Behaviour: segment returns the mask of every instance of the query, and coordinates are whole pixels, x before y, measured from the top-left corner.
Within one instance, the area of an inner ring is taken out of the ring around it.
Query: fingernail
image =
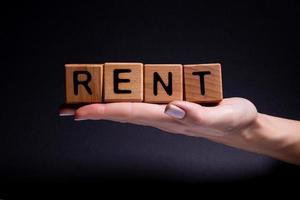
[[[80,118],[76,118],[75,116],[74,120],[77,121],[83,121],[87,119]]]
[[[169,105],[171,104],[167,105],[164,112],[171,117],[173,117],[177,119],[182,119],[184,118],[186,113],[185,112],[184,110],[174,105]]]
[[[73,116],[75,113],[75,109],[67,108],[65,108],[59,111],[59,116]]]

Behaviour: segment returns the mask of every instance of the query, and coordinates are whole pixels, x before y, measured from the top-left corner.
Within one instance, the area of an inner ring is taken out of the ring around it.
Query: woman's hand
[[[207,107],[194,103],[182,101],[174,101],[166,105],[162,105],[143,103],[120,103],[92,104],[83,106],[76,110],[65,107],[60,110],[60,115],[74,115],[76,120],[107,120],[155,127],[167,132],[205,138],[216,142],[221,143],[246,150],[271,156],[279,159],[298,164],[300,164],[300,123],[296,121],[278,118],[257,113],[255,106],[248,100],[241,98],[227,98],[220,102],[217,106],[211,107]]]

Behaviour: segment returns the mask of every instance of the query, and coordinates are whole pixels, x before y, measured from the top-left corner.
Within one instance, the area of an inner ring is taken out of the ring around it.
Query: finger
[[[166,108],[165,113],[174,118],[183,122],[187,124],[196,125],[204,127],[218,128],[222,128],[225,123],[227,127],[229,125],[227,124],[231,121],[231,117],[234,113],[232,107],[229,105],[224,104],[220,104],[214,107],[208,107],[202,106],[198,104],[184,101],[174,101],[170,103],[169,103]]]
[[[137,124],[156,126],[159,124],[163,124],[170,123],[174,122],[175,120],[164,114],[165,105],[161,105],[142,103],[110,103],[106,104],[92,104],[84,106],[75,111],[75,120],[83,120],[87,119],[96,120],[109,120],[121,122],[127,122]]]

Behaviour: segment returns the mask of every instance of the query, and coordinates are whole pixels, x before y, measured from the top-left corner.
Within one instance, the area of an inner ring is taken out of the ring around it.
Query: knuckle
[[[133,103],[129,103],[127,108],[121,117],[120,122],[125,123],[132,122],[134,118],[134,114],[135,116],[134,111],[135,113],[133,106],[134,108]]]
[[[96,104],[92,105],[91,106],[91,114],[92,114],[99,117],[99,118],[105,115],[106,111],[106,107],[104,106],[100,106]]]
[[[80,117],[78,118],[82,118],[86,116],[88,114],[84,111],[85,110],[79,109],[75,111],[75,116]]]
[[[134,114],[133,103],[130,103],[128,107],[128,112],[125,118],[125,120],[129,122],[132,121]]]
[[[189,123],[196,125],[203,125],[204,119],[201,115],[194,113],[192,114],[191,114],[188,120]]]

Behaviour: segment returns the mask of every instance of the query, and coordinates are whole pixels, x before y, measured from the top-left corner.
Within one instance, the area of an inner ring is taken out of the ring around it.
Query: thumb
[[[196,125],[205,127],[218,128],[223,129],[225,124],[227,128],[230,121],[231,122],[233,111],[230,106],[220,105],[220,104],[216,106],[212,107],[201,106],[201,105],[195,103],[184,101],[173,101],[166,106],[165,113],[171,117],[182,122],[186,124],[192,125]]]

